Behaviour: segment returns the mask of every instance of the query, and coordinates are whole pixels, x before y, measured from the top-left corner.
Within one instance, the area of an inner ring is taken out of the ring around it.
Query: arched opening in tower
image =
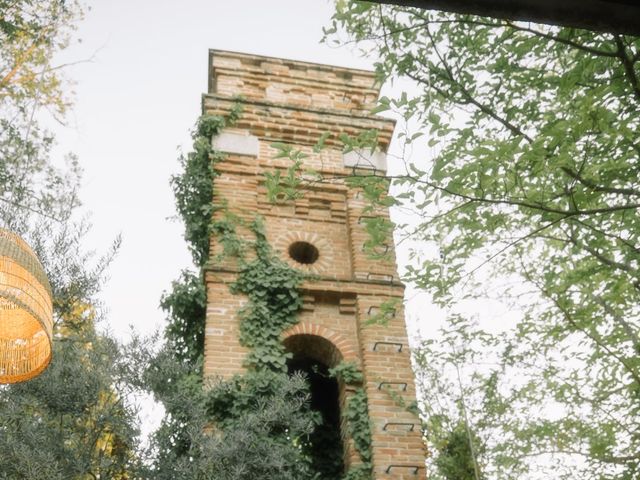
[[[288,362],[288,370],[290,374],[297,372],[303,373],[307,378],[310,387],[311,397],[311,406],[321,419],[321,424],[317,426],[308,443],[305,447],[311,460],[313,470],[320,474],[320,480],[334,480],[342,475],[344,468],[344,452],[343,441],[340,430],[340,386],[337,380],[329,375],[329,369],[337,365],[341,360],[341,355],[335,346],[328,340],[322,337],[314,335],[295,335],[288,338],[284,341],[285,348],[294,355]]]

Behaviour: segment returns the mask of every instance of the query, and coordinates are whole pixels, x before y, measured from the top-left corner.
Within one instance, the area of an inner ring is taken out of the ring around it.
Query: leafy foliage
[[[368,402],[366,392],[361,386],[364,379],[363,374],[354,363],[344,361],[329,370],[329,375],[352,387],[356,387],[355,392],[348,397],[342,416],[346,421],[348,432],[354,443],[355,450],[359,453],[361,463],[352,465],[341,479],[346,480],[370,480],[372,476],[372,447],[371,424],[368,412]]]
[[[197,266],[202,267],[209,258],[209,241],[212,231],[212,225],[211,218],[214,210],[213,199],[213,180],[215,176],[214,164],[216,160],[220,160],[222,154],[214,151],[211,145],[212,136],[220,131],[225,125],[232,124],[241,111],[238,106],[227,119],[217,116],[202,116],[198,121],[192,134],[193,142],[192,150],[186,156],[182,154],[179,161],[183,169],[181,174],[172,177],[171,182],[176,200],[176,207],[185,225],[185,237]]]
[[[203,352],[204,338],[204,319],[206,315],[206,291],[202,278],[185,269],[179,279],[173,282],[171,292],[163,295],[160,305],[170,316],[172,322],[165,328],[165,335],[169,344],[177,357],[188,363],[196,364]]]
[[[204,403],[201,367],[201,357],[195,365],[182,361],[175,351],[166,345],[153,355],[145,355],[137,362],[143,374],[140,381],[144,388],[153,393],[155,399],[164,406],[165,415],[159,428],[154,433],[150,443],[151,449],[147,456],[152,459],[149,477],[156,478],[152,475],[163,475],[167,478],[185,468],[185,472],[189,471],[188,466],[180,467],[181,463],[189,462],[190,451],[198,448],[197,443],[207,424],[207,420],[203,415]]]
[[[211,233],[224,233],[224,225],[212,222],[212,215],[215,209],[212,201],[213,195],[214,163],[222,158],[222,154],[213,150],[211,143],[212,136],[217,133],[226,125],[233,124],[240,112],[240,108],[236,107],[227,119],[217,116],[201,116],[192,132],[193,150],[186,155],[181,155],[179,160],[183,170],[181,174],[172,177],[171,182],[176,200],[176,207],[185,225],[185,236],[195,262],[200,269],[198,274],[183,270],[181,277],[172,283],[172,290],[161,298],[161,307],[169,316],[169,324],[165,331],[167,339],[175,349],[177,355],[183,360],[194,364],[203,356],[204,340],[204,328],[206,309],[206,296],[202,269],[209,258],[209,245]]]
[[[203,387],[201,374],[193,371],[185,364],[174,357],[173,352],[165,349],[150,361],[146,380],[163,403],[168,413],[161,427],[154,435],[153,464],[145,474],[145,478],[183,480],[277,478],[310,480],[314,478],[307,458],[302,453],[302,446],[316,425],[318,415],[310,410],[308,387],[304,378],[266,370],[249,372],[226,381],[220,381]]]
[[[255,245],[256,259],[243,267],[231,288],[232,292],[246,294],[249,300],[246,306],[239,312],[240,320],[240,342],[251,349],[246,360],[247,364],[258,370],[265,368],[275,371],[286,372],[287,368],[286,361],[291,355],[286,353],[281,341],[281,335],[285,329],[297,323],[296,314],[303,303],[297,287],[302,279],[302,274],[274,256],[266,240],[261,222],[257,219],[252,225],[256,240]]]
[[[435,461],[435,465],[438,471],[446,480],[475,480],[482,478],[477,470],[477,466],[474,460],[476,453],[471,451],[471,445],[478,444],[477,438],[472,442],[469,441],[469,436],[465,423],[460,423],[447,433],[447,435],[440,444],[437,445],[438,451],[438,455]]]
[[[54,115],[63,114],[70,102],[64,95],[65,82],[60,69],[49,64],[56,53],[66,47],[71,33],[82,14],[81,4],[77,1],[47,0],[36,2],[25,0],[12,1],[2,0],[0,4],[0,100],[2,107],[2,117],[7,120],[18,121],[32,116],[34,111],[40,107],[48,107]]]
[[[97,335],[87,327],[80,333],[68,334],[54,342],[53,361],[46,371],[34,380],[4,388],[0,392],[0,447],[4,452],[0,459],[0,478],[42,480],[100,478],[127,479],[137,466],[136,452],[138,436],[136,411],[129,400],[132,392],[123,350],[116,341],[103,335]]]
[[[348,385],[360,385],[363,381],[363,376],[362,372],[358,369],[357,365],[352,362],[343,361],[334,367],[329,369],[329,375],[343,382]]]
[[[366,393],[362,387],[356,389],[356,390],[347,403],[343,416],[347,421],[349,434],[353,440],[355,448],[359,454],[362,463],[349,469],[343,480],[363,480],[372,478],[372,441],[370,420],[368,414],[368,403]]]
[[[455,436],[461,422],[479,437],[468,441],[470,454],[475,449],[484,474],[493,478],[543,478],[630,479],[638,476],[640,428],[638,418],[640,313],[638,309],[640,270],[637,164],[640,156],[636,133],[640,124],[640,42],[639,38],[359,2],[340,1],[326,40],[340,42],[343,31],[369,55],[378,59],[376,68],[380,81],[401,76],[413,80],[418,88],[381,101],[376,111],[394,110],[408,125],[402,135],[406,146],[427,139],[431,160],[407,161],[394,170],[392,190],[397,204],[418,212],[421,218],[398,231],[418,243],[406,279],[430,292],[435,302],[451,314],[437,342],[425,342],[421,362],[427,418],[437,418],[445,430],[430,436],[431,443]],[[498,332],[486,330],[466,319],[470,299],[498,301],[515,311],[514,322]],[[453,450],[432,448],[435,478],[446,478]],[[367,176],[355,178],[361,184],[379,181]],[[381,204],[385,196],[371,196],[372,205]]]
[[[220,466],[213,467],[224,472],[213,474],[215,478],[230,479],[279,478],[295,480],[317,478],[302,450],[302,445],[313,431],[318,422],[318,415],[310,409],[308,386],[304,377],[266,371],[248,373],[212,390],[207,399],[207,409],[212,418],[223,431],[223,435],[219,442],[218,454],[213,459]]]

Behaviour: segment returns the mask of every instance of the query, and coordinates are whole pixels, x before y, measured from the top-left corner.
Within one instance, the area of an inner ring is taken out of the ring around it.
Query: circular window
[[[297,241],[290,245],[288,252],[291,258],[297,262],[303,264],[312,264],[318,260],[319,256],[319,252],[317,248],[313,245],[307,242],[301,241]]]

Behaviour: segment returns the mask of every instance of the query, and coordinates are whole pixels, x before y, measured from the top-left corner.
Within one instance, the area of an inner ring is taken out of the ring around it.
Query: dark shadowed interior
[[[334,480],[340,476],[344,470],[343,445],[340,430],[339,386],[337,380],[329,376],[329,367],[335,365],[337,351],[331,342],[321,337],[313,335],[296,335],[285,340],[285,348],[294,355],[288,362],[288,373],[302,372],[307,378],[310,386],[312,409],[320,414],[322,423],[317,427],[306,446],[311,459],[314,470],[320,473],[320,478],[324,480]]]

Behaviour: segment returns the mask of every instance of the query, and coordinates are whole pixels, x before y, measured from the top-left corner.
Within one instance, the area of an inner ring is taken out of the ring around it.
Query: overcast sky
[[[200,100],[207,87],[208,48],[223,49],[361,68],[372,68],[372,62],[357,57],[349,50],[332,48],[319,43],[323,26],[328,25],[333,5],[327,0],[211,0],[207,1],[125,0],[90,2],[90,10],[76,32],[82,43],[74,43],[57,62],[71,62],[89,59],[68,69],[66,75],[75,81],[75,105],[68,118],[69,126],[56,130],[60,152],[71,151],[78,155],[85,171],[82,198],[94,225],[87,244],[98,251],[105,250],[116,235],[122,234],[123,246],[110,271],[110,279],[103,293],[103,300],[109,310],[108,324],[120,336],[125,336],[130,324],[144,333],[163,325],[164,317],[157,307],[161,294],[191,261],[182,236],[182,224],[168,219],[176,213],[168,178],[178,170],[178,146],[188,151],[190,144],[189,131],[200,113]]]

